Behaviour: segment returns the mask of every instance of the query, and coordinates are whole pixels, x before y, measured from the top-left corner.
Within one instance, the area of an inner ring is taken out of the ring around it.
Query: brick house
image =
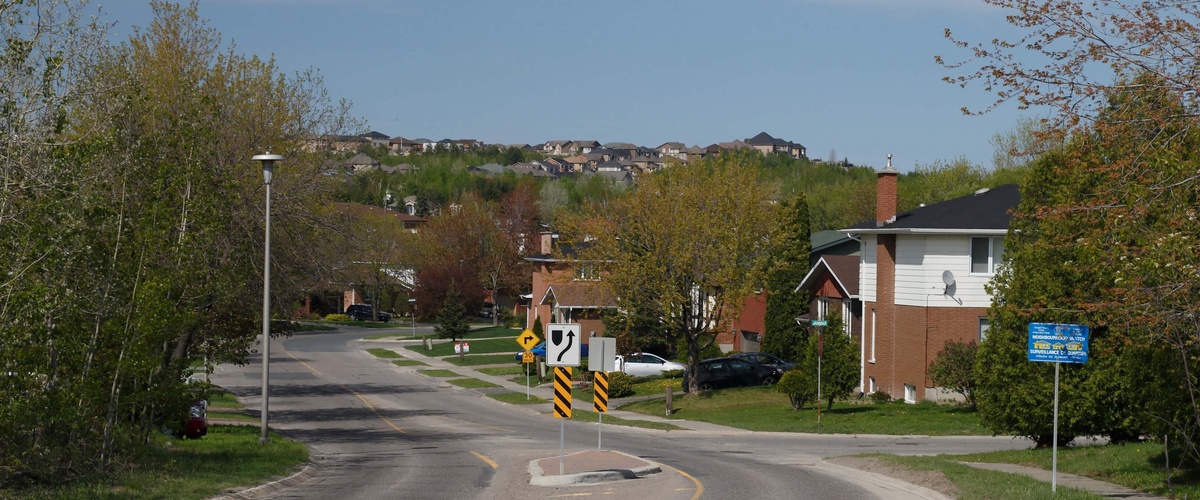
[[[600,317],[603,309],[616,307],[616,300],[599,282],[596,276],[589,273],[587,264],[580,265],[570,258],[570,249],[564,249],[559,257],[553,253],[557,235],[545,232],[540,234],[540,254],[525,258],[534,265],[530,297],[531,303],[527,314],[526,327],[532,328],[534,321],[541,320],[544,326],[550,323],[580,323],[585,345],[592,334],[602,337],[605,329]]]
[[[947,340],[976,341],[984,339],[988,327],[987,312],[993,298],[985,289],[1003,258],[1004,242],[1012,212],[1020,200],[1017,185],[1006,185],[897,214],[897,173],[888,162],[887,168],[877,173],[877,203],[875,220],[839,230],[862,241],[859,287],[863,310],[859,327],[862,333],[861,390],[866,392],[885,391],[908,402],[951,398],[927,378],[927,369]]]

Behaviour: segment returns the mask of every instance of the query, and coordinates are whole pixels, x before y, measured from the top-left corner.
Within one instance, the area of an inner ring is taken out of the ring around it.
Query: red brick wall
[[[876,220],[882,222],[896,216],[898,203],[897,180],[898,173],[894,171],[882,171],[877,174],[876,213]]]
[[[879,313],[880,305],[868,302],[865,307],[867,322],[864,337],[866,341],[866,357],[870,358],[870,309],[876,306],[876,364],[866,363],[866,376],[876,378],[876,389],[887,392],[895,398],[904,397],[904,384],[910,384],[917,388],[917,401],[925,399],[925,389],[934,386],[927,376],[927,366],[933,362],[947,340],[969,341],[978,339],[978,320],[987,314],[987,308],[954,308],[903,306],[893,306],[896,322],[888,329]]]

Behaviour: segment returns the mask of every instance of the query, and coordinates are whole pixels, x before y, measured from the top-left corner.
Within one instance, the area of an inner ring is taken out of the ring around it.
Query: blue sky
[[[962,89],[939,80],[950,72],[934,63],[935,54],[954,61],[968,55],[942,37],[945,28],[981,41],[1006,33],[1003,13],[976,0],[603,1],[549,0],[523,1],[451,0],[407,1],[375,0],[203,0],[199,13],[243,54],[274,55],[283,71],[319,68],[332,96],[348,98],[373,129],[392,136],[481,140],[490,143],[539,143],[563,138],[629,142],[652,147],[671,140],[699,146],[751,137],[761,132],[806,145],[810,157],[826,159],[832,152],[857,164],[882,167],[889,152],[900,170],[961,157],[990,168],[993,149],[988,141],[994,133],[1012,130],[1021,116],[1034,116],[1009,105],[982,117],[963,116],[960,107],[985,107],[992,98],[976,86]],[[130,26],[146,26],[151,18],[148,3],[138,0],[98,2],[115,22],[114,41],[128,37]]]

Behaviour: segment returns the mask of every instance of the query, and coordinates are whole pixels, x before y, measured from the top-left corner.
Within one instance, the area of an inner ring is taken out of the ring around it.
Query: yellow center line
[[[699,480],[687,473],[683,471],[665,464],[660,464],[661,466],[671,469],[692,481],[696,486],[694,495],[690,498],[693,500],[698,500],[703,493],[704,492],[704,488],[702,484]]]
[[[494,470],[498,468],[498,464],[486,456],[480,453],[475,451],[469,452],[486,463]]]
[[[380,419],[393,429],[400,433],[404,433],[404,431],[389,420],[380,414],[378,410],[370,402],[365,396],[343,385],[339,386],[357,397]]]
[[[311,366],[303,361],[297,358],[288,351],[283,346],[281,341],[280,344],[280,348],[290,357],[294,360],[302,364],[311,371],[318,376],[322,375],[321,373]]]

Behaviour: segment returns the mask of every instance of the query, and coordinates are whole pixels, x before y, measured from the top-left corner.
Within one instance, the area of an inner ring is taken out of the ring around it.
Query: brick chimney
[[[542,232],[539,234],[540,238],[540,254],[545,255],[552,253],[553,249],[553,242],[554,236],[552,232]]]
[[[886,168],[877,174],[876,227],[882,227],[894,221],[897,214],[898,199],[897,188],[898,173],[893,167],[891,161],[892,155],[888,154]]]

